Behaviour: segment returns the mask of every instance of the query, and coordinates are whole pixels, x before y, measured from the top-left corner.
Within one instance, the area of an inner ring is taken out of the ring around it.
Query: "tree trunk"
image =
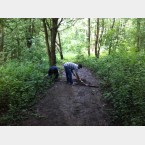
[[[2,59],[5,63],[6,59],[6,54],[4,52],[4,28],[3,24],[0,23],[0,51],[2,58]]]
[[[138,18],[137,19],[137,52],[141,51],[140,50],[140,20],[142,19]]]
[[[0,25],[0,52],[3,52],[4,39],[4,27],[1,23]]]
[[[102,39],[104,31],[104,19],[102,17],[102,27],[100,36],[99,41],[98,50],[97,54],[97,58],[99,58],[100,54],[100,48],[102,43]]]
[[[43,19],[42,19],[44,30],[45,36],[46,48],[48,56],[49,62],[50,66],[51,64],[51,54],[49,42],[48,37],[48,33],[46,21],[46,18],[45,18]]]
[[[61,22],[61,20],[59,24],[58,23],[58,18],[53,18],[49,20],[51,21],[49,21],[50,23],[48,23],[46,18],[44,18],[42,19],[43,23],[44,30],[46,43],[47,51],[49,59],[49,64],[50,66],[55,65],[56,65],[56,53],[55,48],[56,50],[56,46],[55,43],[56,45],[56,41],[57,31],[59,26]],[[48,35],[49,33],[47,27],[49,28],[50,32],[50,36]]]
[[[34,20],[35,19],[31,18],[27,20],[29,20],[28,24],[29,22],[29,26],[27,28],[26,39],[27,43],[27,47],[30,48],[31,48],[32,44],[32,39],[34,35],[35,29]]]
[[[90,56],[90,18],[88,18],[88,56]]]
[[[112,42],[112,40],[110,40],[109,49],[109,56],[111,54]],[[115,23],[115,18],[113,18],[113,22],[111,28],[111,30],[113,30]]]
[[[58,22],[58,18],[52,18],[52,22],[51,35],[51,65],[56,65],[56,55],[55,48],[56,44],[55,46],[57,32],[58,26],[57,27]]]
[[[99,38],[99,18],[97,18],[97,30],[96,34],[95,47],[95,56],[97,57],[98,46]]]
[[[61,43],[60,37],[60,33],[58,31],[58,43],[59,41],[58,45],[60,49],[59,50],[61,61],[63,59],[63,55]]]

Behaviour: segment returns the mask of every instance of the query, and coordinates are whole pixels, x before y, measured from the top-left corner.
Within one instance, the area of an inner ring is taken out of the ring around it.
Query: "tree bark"
[[[88,18],[88,56],[90,56],[90,18]]]
[[[109,49],[109,56],[111,53],[112,43],[112,39],[110,40]],[[113,30],[115,23],[115,18],[113,18],[113,22],[111,28],[111,30]]]
[[[55,46],[56,42],[56,39],[58,27],[59,27],[62,20],[61,18],[61,20],[58,25],[58,18],[51,18],[49,22],[50,23],[48,23],[46,18],[44,18],[42,19],[43,23],[44,30],[46,43],[47,51],[49,59],[49,65],[51,66],[56,65],[56,44]],[[50,36],[48,35],[49,33],[47,27],[48,27],[50,32]]]
[[[102,41],[102,39],[104,31],[104,19],[102,17],[102,27],[100,36],[99,41],[98,50],[97,54],[97,58],[99,58],[100,54],[100,50]]]
[[[56,55],[55,48],[56,44],[55,46],[57,32],[58,26],[57,27],[58,22],[58,18],[52,18],[52,22],[51,35],[51,65],[56,65]]]
[[[49,64],[51,64],[51,54],[49,42],[48,37],[48,33],[46,21],[46,18],[45,18],[43,19],[42,20],[44,29],[45,37],[46,46],[47,54],[48,54]]]
[[[60,49],[59,50],[61,61],[63,59],[63,55],[61,43],[60,37],[60,33],[58,31],[58,45]]]
[[[32,18],[31,18],[27,20],[29,20],[28,24],[29,22],[29,26],[27,28],[26,39],[27,43],[27,47],[30,48],[31,48],[32,44],[32,40],[34,35],[35,32],[36,34],[34,22],[35,20]]]
[[[99,18],[97,18],[97,30],[96,34],[95,47],[95,56],[97,57],[98,46],[99,38]]]
[[[0,52],[3,52],[4,40],[4,27],[1,23],[0,25]]]
[[[137,19],[137,52],[141,51],[140,50],[140,20],[142,19],[138,18]]]

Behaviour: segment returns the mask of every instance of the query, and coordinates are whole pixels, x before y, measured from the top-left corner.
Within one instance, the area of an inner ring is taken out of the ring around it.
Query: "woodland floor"
[[[95,77],[91,71],[85,68],[83,68],[79,70],[79,74],[81,78],[86,80],[90,84],[98,86],[98,88],[84,86],[75,84],[77,85],[72,86],[66,83],[65,71],[64,73],[63,71],[60,77],[60,80],[56,81],[52,87],[48,89],[43,97],[34,105],[32,110],[27,114],[29,114],[28,118],[22,121],[19,125],[24,126],[108,126],[109,124],[109,119],[107,114],[105,111],[106,105],[102,98],[102,95],[101,90],[99,86],[99,79]]]

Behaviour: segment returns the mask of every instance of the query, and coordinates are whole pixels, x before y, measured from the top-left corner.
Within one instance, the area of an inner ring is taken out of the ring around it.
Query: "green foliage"
[[[145,36],[144,29],[145,23],[144,19],[140,19],[140,28],[137,29],[137,19],[115,19],[114,27],[110,30],[113,20],[105,18],[104,21],[104,30],[100,44],[101,51],[100,58],[98,59],[94,57],[94,45],[95,39],[96,19],[91,19],[91,46],[90,44],[91,54],[89,58],[87,54],[87,19],[64,19],[63,24],[59,28],[61,39],[61,43],[63,51],[64,59],[62,60],[59,59],[59,53],[56,54],[57,59],[57,63],[62,70],[62,64],[67,61],[81,63],[92,70],[100,76],[102,89],[104,90],[104,98],[110,103],[113,108],[109,111],[112,116],[112,122],[116,125],[145,125],[145,98],[145,73],[144,36]],[[0,54],[2,56],[0,60],[0,83],[0,116],[4,115],[0,119],[0,124],[5,121],[17,119],[21,113],[26,111],[26,109],[34,103],[38,97],[38,91],[42,91],[49,86],[52,82],[44,77],[46,75],[48,67],[48,57],[45,48],[44,32],[41,31],[43,27],[42,27],[40,19],[17,19],[0,19],[0,23],[4,26],[4,50]],[[27,36],[32,36],[32,43],[31,47],[28,47],[27,42]],[[139,53],[135,53],[137,42],[137,38],[140,38]],[[110,48],[111,52],[111,55],[107,56],[108,52],[104,51]],[[100,25],[100,34],[103,26]],[[8,116],[5,116],[6,112]]]
[[[83,26],[85,22],[86,23],[88,21],[81,19],[83,20],[79,20],[77,19],[74,21],[76,21],[75,25],[72,25],[69,29],[65,29],[66,26],[64,25],[61,26],[60,29],[64,29],[64,31],[60,33],[61,35],[61,41],[63,49],[66,52],[74,52],[81,48],[84,48],[86,45],[86,30],[84,29],[84,25],[82,28],[82,24]],[[67,25],[69,25],[68,23]],[[85,25],[86,27],[86,24]]]
[[[0,73],[1,71],[0,78],[0,113],[1,115],[6,113],[10,114],[15,118],[22,110],[27,108],[30,106],[37,100],[38,96],[38,90],[39,92],[42,91],[43,93],[44,88],[49,86],[51,82],[47,79],[44,79],[44,75],[46,75],[46,66],[32,63],[32,62],[27,61],[25,62],[19,62],[14,61],[10,62],[6,62],[8,63],[0,67]]]
[[[4,25],[5,29],[4,28],[5,33],[4,40],[4,51],[0,53],[4,56],[0,64],[1,64],[0,69],[0,124],[8,124],[12,121],[16,120],[22,117],[21,113],[26,111],[32,104],[34,104],[39,97],[40,92],[44,92],[46,88],[47,88],[51,85],[52,81],[46,78],[48,68],[49,68],[47,55],[45,51],[45,45],[42,33],[40,31],[41,21],[38,19],[17,19],[4,19],[5,21]],[[27,48],[27,38],[29,35],[33,36],[31,48]],[[33,26],[33,32],[29,30],[30,26]]]
[[[79,58],[80,62],[94,71],[99,75],[102,81],[101,80],[101,85],[104,92],[104,98],[110,103],[113,108],[109,112],[112,117],[111,119],[113,124],[116,125],[145,125],[145,71],[145,57],[144,53],[139,53],[137,54],[132,52],[128,53],[124,52],[126,53],[120,52],[122,53],[116,53],[112,55],[103,57],[99,59],[93,58],[92,57],[88,58],[87,58],[83,56],[77,56],[77,60]]]

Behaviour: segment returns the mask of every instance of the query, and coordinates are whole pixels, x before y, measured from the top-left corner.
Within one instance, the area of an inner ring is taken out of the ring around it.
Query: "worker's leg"
[[[70,68],[68,72],[69,83],[72,84],[73,84],[72,78],[72,74]]]
[[[68,83],[72,84],[73,83],[72,78],[72,74],[70,69],[66,66],[64,66],[67,80]]]
[[[69,76],[68,73],[69,75],[69,70],[67,66],[64,66],[65,71],[67,80],[68,83],[69,81]]]

